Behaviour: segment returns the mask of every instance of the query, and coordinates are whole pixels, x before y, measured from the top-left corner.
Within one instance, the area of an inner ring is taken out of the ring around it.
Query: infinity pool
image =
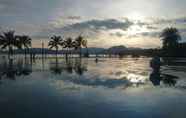
[[[75,58],[67,60],[51,58],[52,59],[38,59],[33,61],[21,59],[17,59],[12,61],[8,61],[4,58],[0,58],[0,118],[77,118],[186,118],[186,65],[182,64],[163,65],[161,68],[161,75],[152,75],[149,65],[150,58],[128,58],[118,59],[114,58],[106,59],[102,58],[96,63],[94,58],[86,59],[81,59]],[[176,59],[179,64],[180,59]],[[181,59],[181,61],[185,61],[185,59]]]

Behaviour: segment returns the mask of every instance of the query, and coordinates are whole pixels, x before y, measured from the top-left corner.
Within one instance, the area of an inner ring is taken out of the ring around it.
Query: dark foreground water
[[[186,67],[183,63],[186,59],[178,59],[171,65],[166,65],[162,66],[160,75],[151,73],[151,70],[149,66],[149,62],[150,58],[135,58],[113,59],[100,59],[96,64],[95,59],[74,59],[66,61],[62,59],[35,60],[32,64],[29,60],[26,61],[19,59],[12,61],[8,61],[4,58],[0,58],[0,118],[186,118]]]

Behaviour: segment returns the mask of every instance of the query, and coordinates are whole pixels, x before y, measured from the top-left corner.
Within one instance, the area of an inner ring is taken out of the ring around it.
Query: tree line
[[[60,48],[65,51],[66,58],[67,58],[72,54],[72,50],[77,50],[78,54],[79,52],[79,57],[83,56],[82,55],[82,49],[83,47],[87,48],[87,41],[83,36],[79,35],[78,37],[74,38],[69,37],[67,38],[62,38],[61,36],[57,36],[55,35],[51,37],[49,43],[48,41],[48,45],[49,49],[55,49],[56,55],[56,59]],[[0,48],[3,49],[7,49],[8,51],[8,57],[10,58],[11,54],[12,56],[14,52],[14,49],[20,49],[24,51],[26,58],[26,55],[29,50],[32,46],[32,39],[27,35],[15,35],[15,31],[8,31],[0,34]],[[158,53],[162,55],[160,56],[166,55],[170,56],[174,56],[180,53],[181,48],[179,41],[182,39],[180,33],[177,28],[171,27],[167,27],[161,32],[159,37],[162,41],[162,48]],[[88,57],[88,48],[86,56]]]
[[[14,49],[20,49],[24,51],[25,56],[26,58],[27,52],[28,54],[30,48],[32,48],[32,39],[27,35],[17,35],[16,36],[15,31],[11,30],[10,31],[4,32],[1,34],[0,35],[0,48],[3,50],[8,50],[8,56],[9,60],[10,58],[14,53]],[[69,37],[65,39],[64,40],[61,36],[57,36],[55,35],[50,38],[51,39],[48,43],[49,50],[54,48],[56,52],[56,58],[58,53],[58,52],[60,48],[66,50],[66,58],[68,58],[68,54],[72,53],[71,52],[71,50],[77,50],[79,54],[79,57],[83,56],[82,55],[81,49],[84,47],[87,48],[87,40],[85,40],[83,36],[80,35],[74,39],[70,37]]]

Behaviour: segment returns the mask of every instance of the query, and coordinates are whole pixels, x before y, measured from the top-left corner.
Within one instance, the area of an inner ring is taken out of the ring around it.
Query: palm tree
[[[29,49],[31,46],[31,41],[32,39],[28,36],[24,35],[22,36],[18,36],[19,41],[18,39],[19,44],[22,49],[24,48],[25,53],[25,57],[26,59],[27,49]]]
[[[10,60],[10,55],[13,55],[13,49],[14,47],[21,48],[18,42],[17,37],[16,35],[15,37],[15,31],[6,31],[8,32],[4,32],[1,36],[0,34],[0,40],[1,44],[0,45],[2,49],[4,49],[8,48],[8,57]]]
[[[82,47],[86,47],[87,49],[87,40],[83,39],[83,37],[81,35],[79,36],[75,39],[75,49],[78,49],[79,51],[79,57],[81,57],[82,53]],[[88,52],[87,51],[87,53],[88,53]]]
[[[68,58],[68,54],[71,49],[74,48],[74,42],[72,38],[70,37],[69,37],[64,41],[63,48],[66,48],[67,49],[66,56],[66,60]]]
[[[56,59],[57,57],[59,46],[61,46],[63,42],[63,38],[62,40],[61,36],[55,36],[54,34],[54,36],[50,38],[53,40],[49,41],[48,45],[50,49],[55,48],[56,50]]]
[[[175,48],[178,46],[178,42],[182,39],[181,38],[180,34],[177,28],[171,27],[169,28],[165,28],[160,35],[160,37],[163,42],[163,49],[167,49],[165,50]]]

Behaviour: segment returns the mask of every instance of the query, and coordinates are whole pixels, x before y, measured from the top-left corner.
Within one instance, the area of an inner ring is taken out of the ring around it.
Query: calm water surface
[[[46,59],[44,60],[38,59],[32,62],[28,60],[19,59],[12,61],[8,61],[4,58],[0,57],[0,118],[58,118],[56,117],[65,118],[125,118],[123,117],[132,118],[186,118],[186,67],[184,64],[174,65],[164,65],[161,69],[161,75],[156,75],[152,74],[149,65],[150,58],[138,58],[108,59],[99,59],[97,64],[93,58],[89,59],[71,59],[67,61],[63,59]],[[186,59],[178,59],[177,62],[181,63]]]

